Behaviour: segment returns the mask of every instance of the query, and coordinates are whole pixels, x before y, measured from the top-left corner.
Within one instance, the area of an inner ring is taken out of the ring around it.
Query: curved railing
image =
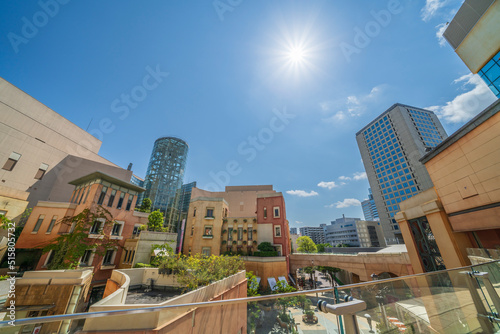
[[[142,314],[164,310],[174,310],[181,316],[156,328],[142,328],[154,332],[183,332],[188,326],[193,333],[232,332],[264,333],[275,332],[291,333],[314,329],[319,333],[348,333],[352,332],[369,333],[463,333],[479,332],[490,333],[500,332],[500,299],[498,293],[500,286],[500,260],[486,263],[447,270],[328,288],[262,296],[186,304],[149,307],[140,307],[132,309],[60,315],[16,320],[15,327],[24,326],[38,326],[65,320],[73,321],[72,332],[83,331],[83,326],[78,327],[79,322],[94,318],[105,317],[108,322],[116,322],[116,331],[135,332],[120,327],[119,317],[136,317],[139,323]],[[1,331],[13,329],[7,321],[0,321]],[[321,299],[323,307],[317,308],[317,304]],[[93,331],[99,333],[99,329]]]

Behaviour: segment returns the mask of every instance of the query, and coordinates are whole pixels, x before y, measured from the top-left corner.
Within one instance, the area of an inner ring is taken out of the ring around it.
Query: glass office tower
[[[383,231],[387,244],[404,243],[394,216],[399,210],[399,203],[433,186],[425,166],[418,160],[448,136],[436,115],[431,111],[400,104],[395,104],[371,122],[356,134],[357,141],[368,178]]]
[[[160,210],[165,215],[165,226],[174,227],[178,217],[177,216],[179,196],[176,196],[177,192],[182,186],[188,151],[188,144],[184,141],[178,138],[172,137],[164,137],[156,140],[153,149],[149,163],[146,177],[144,183],[146,190],[144,196],[150,198],[152,202],[152,210]]]

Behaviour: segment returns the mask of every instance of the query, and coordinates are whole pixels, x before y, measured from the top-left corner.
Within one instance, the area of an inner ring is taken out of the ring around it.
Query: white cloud
[[[316,196],[319,194],[315,191],[307,192],[303,190],[289,190],[285,192],[288,193],[286,194],[302,197],[307,197]]]
[[[497,99],[493,93],[478,75],[467,74],[454,81],[454,83],[463,83],[463,89],[471,89],[459,95],[458,95],[452,100],[441,106],[433,106],[426,108],[435,112],[436,112],[437,116],[448,123],[458,123],[465,122],[469,120],[492,103]]]
[[[357,172],[353,174],[353,180],[355,180],[355,181],[367,179],[367,176],[366,172]]]
[[[299,221],[295,221],[295,224],[303,224],[303,222]]]
[[[426,3],[424,7],[421,11],[422,20],[427,22],[429,20],[434,16],[436,15],[437,11],[443,7],[447,4],[448,0],[426,0]]]
[[[332,101],[328,101],[320,102],[319,105],[323,112],[328,112],[334,109],[342,109],[333,112],[329,117],[323,119],[323,122],[330,123],[337,123],[350,117],[358,117],[362,115],[367,109],[369,105],[373,104],[383,91],[385,85],[378,85],[371,89],[370,93],[363,95],[358,96],[354,95],[349,96],[343,101],[339,103],[335,103]]]
[[[443,34],[447,27],[447,23],[442,23],[436,26],[437,29],[436,34],[438,41],[438,42],[441,47],[445,46],[447,43],[446,39],[444,38]]]
[[[318,182],[318,186],[324,188],[328,188],[330,190],[339,186],[333,181],[328,182],[322,181],[319,184]]]
[[[345,181],[349,181],[352,179],[349,177],[345,176],[341,176],[340,175],[339,180]]]
[[[338,209],[342,208],[346,208],[352,206],[361,206],[361,202],[359,200],[352,198],[347,198],[342,201],[339,201],[333,204],[331,204],[324,207],[332,208],[334,207]]]

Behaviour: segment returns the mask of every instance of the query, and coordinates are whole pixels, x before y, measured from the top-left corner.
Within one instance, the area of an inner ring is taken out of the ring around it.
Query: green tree
[[[97,256],[103,256],[107,249],[119,247],[118,240],[110,239],[110,232],[114,222],[110,213],[105,209],[98,205],[94,212],[89,209],[85,209],[80,213],[74,216],[67,216],[61,219],[57,224],[67,225],[69,233],[60,235],[42,248],[42,252],[46,253],[50,251],[54,252],[53,258],[47,268],[51,270],[66,269],[73,269],[79,266],[79,260],[84,254],[86,250],[93,250]],[[88,238],[89,233],[94,224],[102,224],[100,230],[96,233],[100,234],[98,238]]]
[[[294,305],[298,303],[297,297],[283,297],[277,299],[277,304],[279,305],[281,312],[279,316],[282,321],[286,322],[290,322],[291,320],[287,313],[287,307]],[[287,282],[283,281],[278,281],[276,286],[272,294],[280,294],[292,292],[298,291],[294,287],[290,286]]]
[[[162,231],[163,229],[164,218],[162,213],[158,210],[151,212],[148,217],[148,229],[152,231]]]
[[[317,249],[316,245],[310,237],[306,236],[302,236],[297,239],[297,244],[298,246],[297,251],[300,253],[316,253]]]
[[[318,266],[318,270],[322,272],[324,274],[329,274],[327,275],[333,287],[333,281],[335,278],[336,277],[335,274],[336,273],[341,271],[341,269],[333,267],[325,266]],[[338,280],[337,278],[336,280]]]
[[[193,290],[230,276],[235,274],[245,268],[244,262],[237,256],[218,256],[212,255],[208,257],[198,253],[192,256],[187,256],[179,255],[176,257],[171,257],[159,267],[163,269],[172,269],[176,274],[177,281],[183,285],[188,290]]]
[[[321,243],[323,244],[319,244],[315,245],[317,246],[317,252],[319,253],[323,253],[325,252],[325,248],[327,247],[331,247],[332,246],[328,243]]]
[[[247,297],[257,296],[261,295],[258,292],[259,286],[259,282],[258,284],[257,278],[253,273],[252,271],[248,271],[250,272],[246,272],[247,284]]]
[[[15,222],[9,219],[5,216],[4,215],[0,215],[0,227],[3,229],[8,230],[8,232],[13,233],[16,242],[19,237],[32,211],[32,208],[27,208],[21,215],[18,220],[19,221]]]
[[[142,202],[140,207],[135,209],[137,210],[136,211],[149,213],[150,211],[151,213],[151,209],[152,201],[148,198],[144,198]]]
[[[152,254],[155,250],[159,250],[159,251],[153,258],[150,262],[151,266],[154,267],[159,267],[162,263],[166,262],[170,258],[175,257],[174,251],[172,247],[167,243],[163,244],[164,245],[156,244],[152,245]]]
[[[275,250],[271,243],[269,242],[263,242],[259,244],[257,248],[258,248],[259,251],[264,252],[274,251]]]

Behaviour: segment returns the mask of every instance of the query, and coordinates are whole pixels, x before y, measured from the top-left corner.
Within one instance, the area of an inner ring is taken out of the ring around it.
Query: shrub
[[[150,264],[140,263],[136,263],[134,267],[135,268],[152,268],[154,267]]]

